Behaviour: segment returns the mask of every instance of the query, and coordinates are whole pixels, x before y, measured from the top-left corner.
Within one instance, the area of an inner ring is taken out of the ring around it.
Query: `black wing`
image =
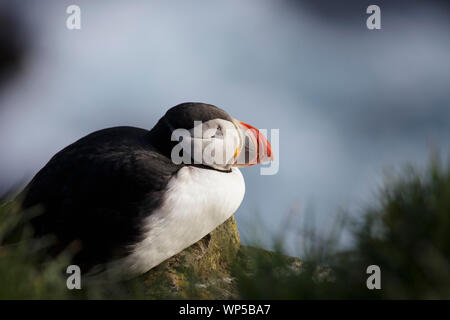
[[[43,213],[31,220],[36,236],[51,234],[56,236],[57,242],[53,248],[53,252],[58,252],[76,239],[81,245],[81,249],[74,259],[76,263],[88,268],[124,254],[127,245],[131,244],[138,239],[141,221],[160,205],[162,194],[169,180],[180,168],[154,149],[147,140],[148,130],[129,127],[116,127],[95,132],[79,140],[56,154],[42,170],[35,176],[27,187],[23,205],[26,208],[39,205],[43,208]]]

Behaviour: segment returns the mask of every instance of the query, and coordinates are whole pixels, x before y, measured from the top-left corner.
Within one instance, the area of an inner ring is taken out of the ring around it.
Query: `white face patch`
[[[206,122],[195,122],[194,127],[190,130],[183,129],[178,132],[174,129],[173,136],[178,141],[178,137],[182,137],[182,141],[174,149],[171,156],[174,163],[197,164],[202,164],[216,169],[225,171],[229,170],[235,161],[241,147],[241,134],[233,122],[221,119],[214,119]],[[183,150],[183,158],[177,159],[180,150]]]

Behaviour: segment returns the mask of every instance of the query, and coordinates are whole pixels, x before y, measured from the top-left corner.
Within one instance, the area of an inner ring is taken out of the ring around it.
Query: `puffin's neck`
[[[155,126],[149,131],[147,135],[146,140],[162,154],[170,159],[171,157],[171,152],[173,148],[178,142],[176,141],[171,141],[172,131],[162,117]]]

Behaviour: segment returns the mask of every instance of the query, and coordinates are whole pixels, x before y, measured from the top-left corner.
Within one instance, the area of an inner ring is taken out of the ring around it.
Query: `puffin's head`
[[[152,131],[166,141],[166,145],[170,145],[170,150],[165,147],[165,154],[169,156],[176,162],[199,164],[219,170],[228,171],[234,166],[243,167],[263,162],[271,161],[273,157],[270,144],[265,136],[252,126],[233,118],[225,111],[212,105],[201,103],[183,103],[168,110]]]

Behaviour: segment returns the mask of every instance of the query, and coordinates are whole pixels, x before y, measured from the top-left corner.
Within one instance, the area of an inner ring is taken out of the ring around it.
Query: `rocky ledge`
[[[249,256],[256,252],[270,257],[273,253],[262,249],[241,245],[235,218],[231,217],[216,229],[193,245],[169,259],[142,276],[149,297],[156,299],[178,298],[217,299],[228,299],[239,298],[234,273],[235,268],[246,264]],[[301,264],[300,259],[288,258],[293,268],[299,269]]]

